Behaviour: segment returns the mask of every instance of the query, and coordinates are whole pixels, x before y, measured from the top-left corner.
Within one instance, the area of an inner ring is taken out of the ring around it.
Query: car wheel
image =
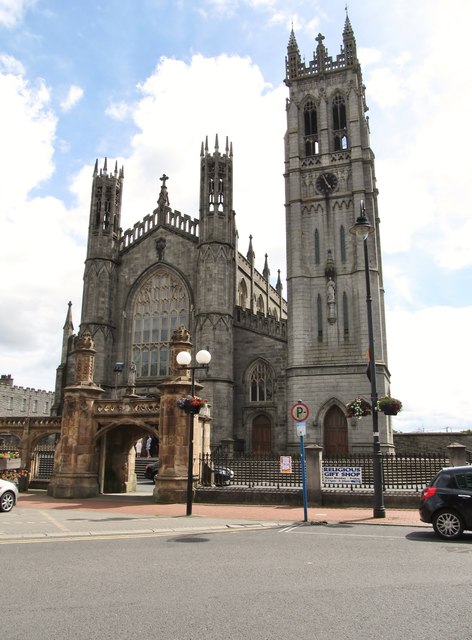
[[[13,507],[15,503],[15,496],[13,492],[11,491],[6,491],[2,496],[0,499],[0,511],[5,512],[10,512]]]
[[[153,474],[152,479],[152,480],[155,485],[157,477],[158,475],[158,473],[157,471]]]
[[[436,513],[433,518],[432,522],[434,530],[439,537],[449,540],[453,540],[461,537],[464,530],[464,524],[460,515],[453,510],[443,509]]]

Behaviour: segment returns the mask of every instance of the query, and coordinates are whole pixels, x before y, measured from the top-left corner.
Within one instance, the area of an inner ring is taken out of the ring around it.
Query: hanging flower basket
[[[376,406],[377,411],[381,411],[386,415],[397,415],[402,409],[402,403],[400,400],[387,396],[386,396],[379,399]]]
[[[361,418],[371,414],[371,405],[367,401],[362,398],[356,398],[347,405],[346,412],[346,416],[349,418]]]
[[[202,408],[206,406],[206,401],[201,398],[197,396],[189,396],[184,397],[177,400],[177,407],[183,410],[188,414],[198,414]]]

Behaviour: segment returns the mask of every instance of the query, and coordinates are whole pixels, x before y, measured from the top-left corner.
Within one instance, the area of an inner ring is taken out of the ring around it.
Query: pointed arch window
[[[257,299],[257,304],[256,308],[258,313],[262,313],[263,314],[265,313],[264,304],[264,300],[262,296],[263,295],[259,295]]]
[[[305,156],[308,157],[314,156],[319,154],[319,142],[318,133],[317,112],[315,104],[311,100],[305,103],[303,114],[304,120],[304,140]]]
[[[314,247],[315,251],[315,264],[318,265],[320,264],[320,243],[319,232],[317,228],[315,231],[314,241],[315,245]]]
[[[345,229],[343,225],[341,225],[340,230],[340,250],[341,262],[344,263],[346,262],[346,244]]]
[[[241,279],[238,286],[238,303],[240,307],[245,308],[247,307],[247,302],[248,294],[247,287],[246,283],[244,279]]]
[[[250,370],[248,378],[249,386],[249,402],[268,402],[273,400],[274,384],[274,374],[272,368],[269,364],[259,359],[252,367]]]
[[[138,378],[167,376],[169,372],[169,358],[170,340],[175,329],[181,325],[188,326],[189,312],[189,298],[187,290],[183,282],[171,271],[161,269],[149,277],[141,286],[136,294],[132,314],[133,330],[132,359],[136,365]]]
[[[318,340],[320,343],[323,339],[323,326],[322,305],[322,301],[321,296],[322,295],[318,294],[317,299],[316,312],[317,310],[317,332]]]
[[[345,98],[342,95],[338,94],[334,98],[332,104],[332,113],[333,133],[334,151],[340,151],[348,148],[347,124]]]

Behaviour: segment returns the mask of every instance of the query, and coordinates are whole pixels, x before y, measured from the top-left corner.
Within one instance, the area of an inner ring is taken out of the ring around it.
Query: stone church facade
[[[62,355],[57,374],[53,415],[63,415],[65,389],[74,383],[76,342],[82,335],[91,335],[95,348],[94,381],[103,391],[103,398],[119,400],[129,394],[129,375],[133,380],[133,393],[142,398],[159,398],[159,387],[172,379],[171,340],[176,330],[184,326],[191,335],[192,354],[206,348],[212,355],[210,367],[197,375],[212,411],[211,446],[232,440],[237,450],[259,454],[295,452],[299,444],[289,407],[300,398],[310,407],[306,443],[320,444],[333,454],[372,449],[372,419],[357,421],[346,418],[346,405],[357,395],[369,399],[370,385],[366,375],[368,341],[367,334],[365,276],[361,242],[348,232],[355,222],[362,201],[375,232],[369,242],[379,396],[388,394],[390,382],[387,360],[385,321],[374,155],[370,147],[365,93],[352,27],[346,17],[341,52],[335,59],[329,57],[320,34],[314,59],[307,65],[302,61],[293,30],[288,44],[285,81],[288,88],[285,152],[287,268],[287,302],[284,298],[280,274],[272,287],[267,256],[261,273],[256,269],[252,237],[245,256],[238,249],[237,217],[233,207],[233,151],[231,142],[202,143],[200,154],[200,186],[198,218],[171,208],[167,175],[162,175],[156,208],[126,232],[121,229],[121,207],[125,169],[96,163],[93,178],[79,335],[75,336],[70,303],[64,327]],[[389,418],[378,416],[383,450],[394,447]]]

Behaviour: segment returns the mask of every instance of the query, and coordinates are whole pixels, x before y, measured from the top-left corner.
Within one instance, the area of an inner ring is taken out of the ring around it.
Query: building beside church
[[[49,416],[54,402],[54,393],[49,391],[14,385],[14,380],[10,374],[2,374],[0,377],[0,417],[21,416],[25,417],[36,416]]]
[[[184,214],[171,207],[171,180],[163,173],[156,208],[125,232],[121,227],[121,206],[124,180],[124,168],[94,165],[82,305],[78,335],[91,335],[95,346],[94,382],[103,389],[105,398],[117,399],[127,395],[131,375],[135,395],[143,397],[159,397],[159,387],[171,377],[170,347],[173,334],[182,325],[190,332],[193,353],[206,348],[212,355],[210,368],[197,374],[212,413],[212,446],[231,439],[239,450],[258,454],[281,453],[297,449],[299,442],[289,409],[300,397],[310,408],[305,443],[321,444],[328,454],[372,450],[372,419],[352,420],[346,417],[346,405],[356,397],[370,398],[370,383],[366,375],[368,344],[365,278],[362,244],[350,231],[363,205],[375,232],[368,238],[379,396],[390,391],[374,155],[370,147],[365,91],[352,26],[346,16],[341,53],[331,58],[319,34],[313,61],[303,63],[293,30],[287,48],[285,81],[288,88],[285,151],[287,274],[286,301],[279,271],[275,286],[271,285],[267,254],[261,272],[256,269],[252,237],[243,256],[238,247],[237,216],[233,207],[233,163],[238,159],[228,138],[221,146],[218,137],[210,148],[207,139],[200,148],[199,216]],[[62,358],[57,373],[53,415],[62,415],[64,389],[74,382],[76,340],[70,303],[63,332]],[[382,447],[386,452],[394,448],[390,418],[378,415]]]

